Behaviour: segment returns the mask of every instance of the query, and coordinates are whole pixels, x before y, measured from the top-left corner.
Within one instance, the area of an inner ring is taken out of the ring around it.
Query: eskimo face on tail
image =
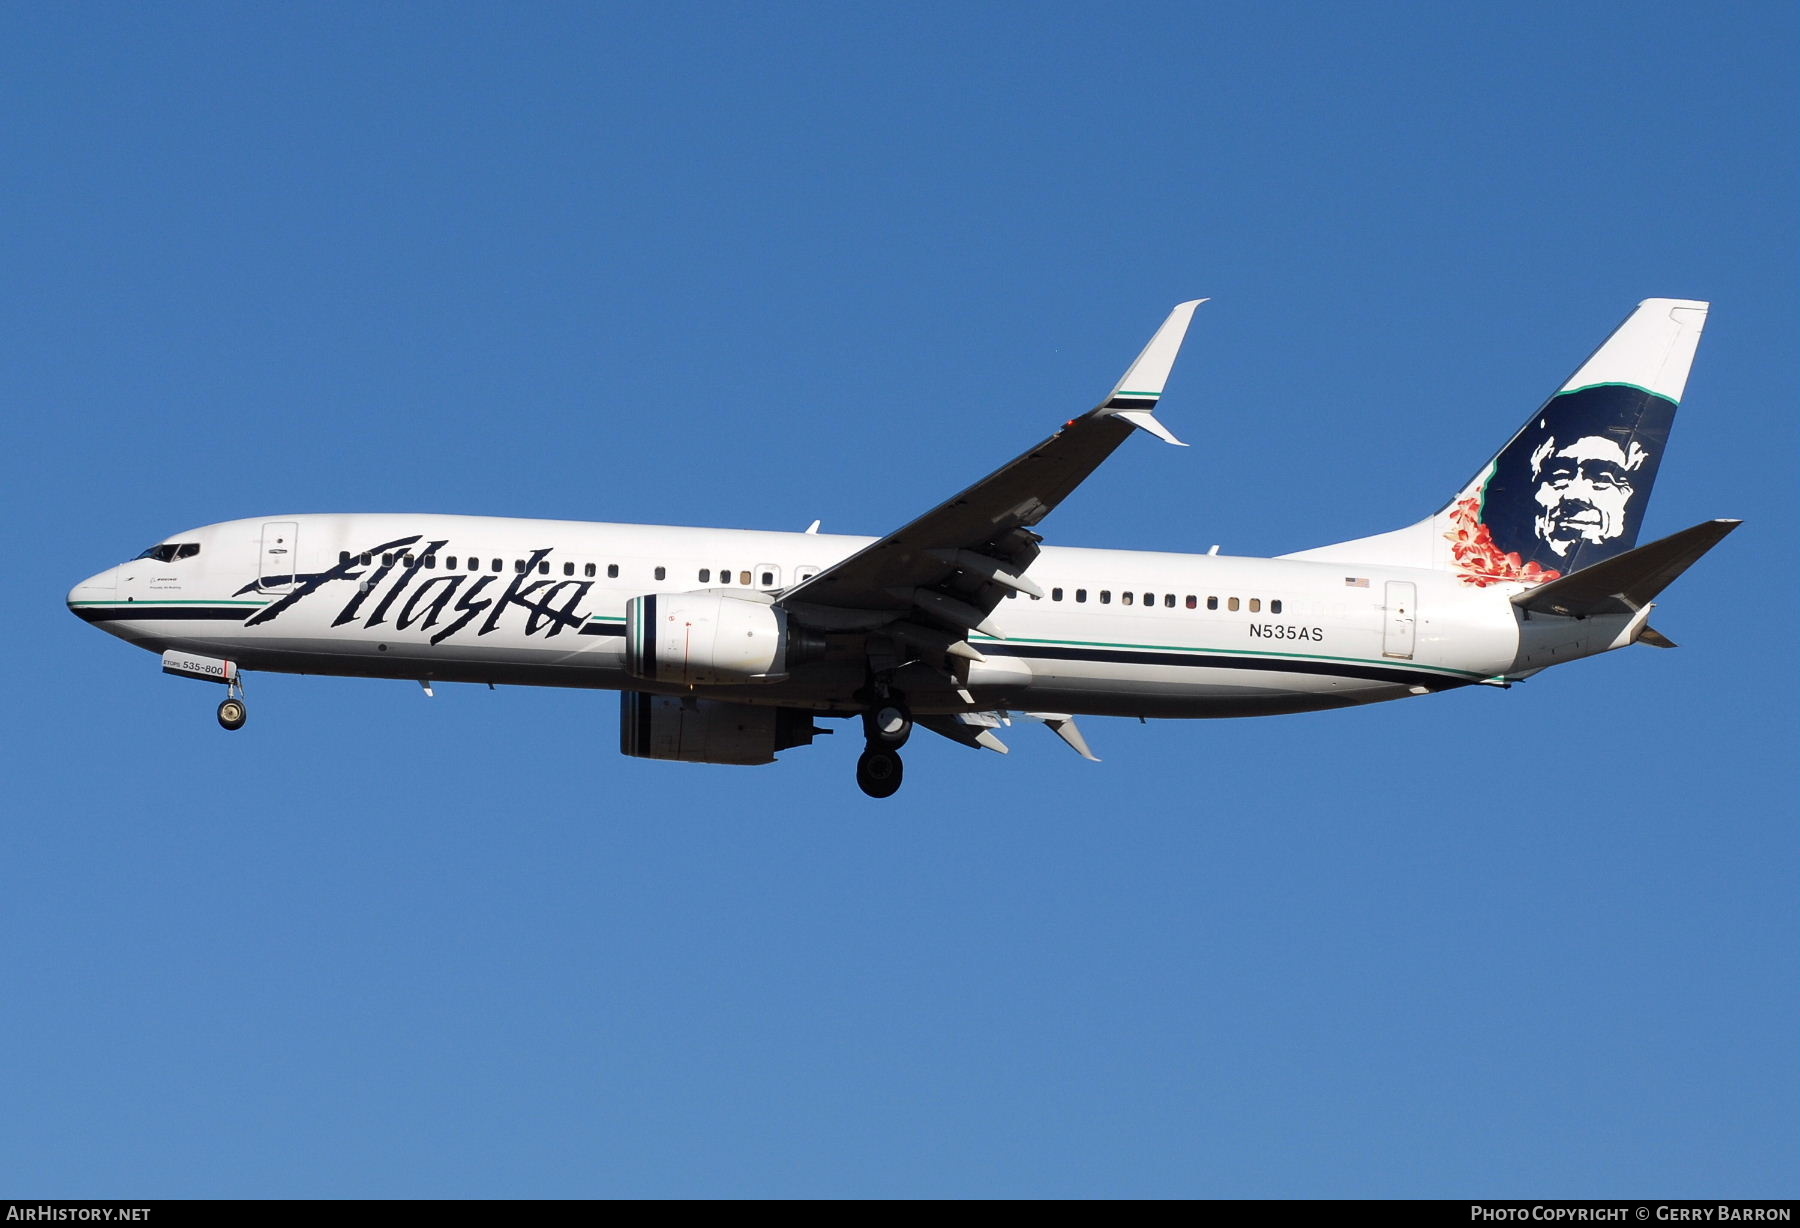
[[[1558,393],[1495,459],[1485,486],[1458,504],[1458,532],[1475,528],[1475,543],[1489,548],[1470,560],[1478,565],[1463,576],[1474,583],[1544,580],[1594,564],[1634,546],[1676,408],[1671,400],[1629,385],[1609,384]]]
[[[1579,542],[1602,543],[1624,534],[1631,499],[1635,492],[1633,472],[1642,468],[1648,454],[1635,440],[1624,447],[1602,436],[1589,435],[1563,445],[1551,435],[1532,455],[1533,478],[1538,482],[1535,498],[1541,509],[1534,523],[1535,535],[1560,556],[1568,556]]]

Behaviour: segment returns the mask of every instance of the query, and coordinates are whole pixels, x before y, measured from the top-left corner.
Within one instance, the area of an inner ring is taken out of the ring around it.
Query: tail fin
[[[1708,311],[1707,302],[1651,298],[1642,304],[1445,507],[1426,520],[1398,531],[1284,556],[1324,561],[1367,562],[1454,571],[1468,585],[1547,582],[1633,549]]]

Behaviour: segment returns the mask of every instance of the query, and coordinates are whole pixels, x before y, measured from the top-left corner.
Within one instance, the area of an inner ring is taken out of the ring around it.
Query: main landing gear
[[[903,763],[897,752],[910,736],[913,722],[902,698],[884,687],[879,689],[874,703],[863,717],[866,747],[857,762],[856,777],[858,785],[867,796],[882,798],[893,796],[903,781]]]
[[[238,677],[234,674],[228,683],[228,697],[219,704],[217,711],[217,718],[220,725],[228,731],[234,731],[242,728],[247,720],[247,708],[243,696],[243,688]]]

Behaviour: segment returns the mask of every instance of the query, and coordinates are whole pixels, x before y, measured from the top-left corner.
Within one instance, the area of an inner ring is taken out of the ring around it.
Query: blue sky
[[[6,713],[0,1189],[10,1196],[1795,1196],[1800,1131],[1800,950],[1792,598],[1796,369],[1796,20],[1792,5],[1524,4],[1478,12],[1442,5],[361,5],[10,6],[0,13],[5,504],[16,547],[5,580],[15,667]],[[1084,722],[1103,765],[1083,763],[1043,730],[1014,729],[1008,759],[915,738],[898,798],[863,800],[845,735],[752,770],[621,758],[613,695],[253,675],[248,729],[220,732],[212,693],[66,614],[68,585],[182,528],[243,516],[330,510],[441,511],[883,533],[1005,460],[1104,393],[1174,301],[1208,294],[1160,414],[1193,448],[1134,441],[1043,526],[1057,543],[1271,554],[1406,524],[1438,506],[1642,297],[1699,297],[1716,303],[1645,532],[1731,515],[1748,523],[1670,591],[1655,621],[1682,649],[1612,653],[1513,688],[1313,716],[1211,723]]]

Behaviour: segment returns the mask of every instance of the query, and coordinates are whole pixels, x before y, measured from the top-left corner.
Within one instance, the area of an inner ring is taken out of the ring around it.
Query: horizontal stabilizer
[[[1577,617],[1614,613],[1631,613],[1643,608],[1696,561],[1742,522],[1737,520],[1714,520],[1697,525],[1514,596],[1512,604],[1531,612]]]

